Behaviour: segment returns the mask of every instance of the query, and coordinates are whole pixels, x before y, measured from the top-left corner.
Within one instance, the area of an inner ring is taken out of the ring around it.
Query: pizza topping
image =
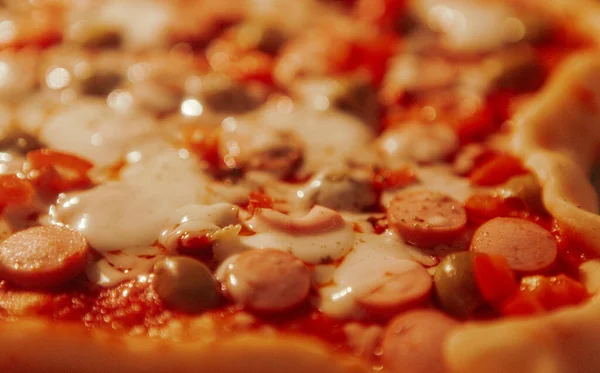
[[[142,113],[122,113],[108,107],[104,102],[90,99],[73,104],[59,109],[44,122],[40,131],[40,139],[53,149],[68,152],[92,161],[96,167],[106,167],[121,161],[131,144],[142,136],[153,130],[154,124],[153,119]]]
[[[306,183],[305,187],[296,191],[296,195],[300,201],[306,201],[309,205],[314,204],[321,205],[334,210],[353,211],[361,211],[366,208],[373,206],[376,202],[376,196],[369,175],[361,175],[357,173],[352,174],[345,170],[324,170],[316,175]]]
[[[407,309],[416,307],[424,303],[427,299],[430,293],[432,286],[432,280],[430,275],[421,265],[408,266],[400,262],[400,266],[385,273],[385,280],[378,286],[367,293],[358,296],[357,300],[358,304],[366,310],[371,315],[381,317],[389,317]]]
[[[419,306],[426,301],[431,285],[430,275],[424,272],[421,264],[430,266],[435,264],[435,260],[418,252],[398,239],[397,235],[390,232],[386,232],[382,234],[362,233],[355,235],[354,246],[338,265],[325,264],[316,267],[315,272],[319,271],[319,275],[328,274],[314,277],[319,289],[320,297],[319,308],[322,312],[337,318],[359,318],[370,315],[376,318],[387,318],[393,315],[395,310],[401,310]],[[390,295],[389,291],[393,294],[387,303],[378,296],[385,293]],[[361,300],[366,298],[365,307],[361,306]],[[414,289],[410,285],[414,285]]]
[[[299,99],[313,107],[317,110],[324,110],[331,107],[352,115],[360,119],[374,129],[379,128],[379,106],[375,92],[371,84],[367,81],[359,77],[351,77],[343,79],[321,78],[304,79],[299,81],[292,87],[295,94]]]
[[[392,128],[384,132],[378,140],[378,145],[390,162],[402,160],[414,161],[421,163],[431,163],[445,160],[449,156],[457,150],[458,146],[458,140],[453,130],[446,125],[438,124],[407,123],[397,128]]]
[[[83,272],[89,251],[87,243],[84,237],[76,231],[66,227],[58,226],[43,226],[24,230],[11,236],[0,244],[0,277],[18,285],[32,287],[50,287],[60,285],[72,279]]]
[[[352,225],[344,221],[339,213],[321,206],[315,206],[303,217],[295,219],[273,210],[265,209],[258,210],[255,215],[248,223],[249,227],[258,233],[252,236],[245,237],[243,241],[246,245],[257,248],[273,248],[292,252],[297,257],[308,263],[318,264],[327,257],[333,260],[340,258],[350,250],[353,244],[354,234]]]
[[[550,233],[536,224],[523,219],[509,218],[495,218],[485,223],[475,232],[471,245],[471,251],[492,254],[498,254],[506,257],[511,268],[517,271],[527,273],[543,271],[549,269],[556,259],[557,255],[557,244]]]
[[[435,271],[434,282],[437,296],[444,310],[453,315],[461,317],[467,317],[474,314],[486,303],[477,285],[474,272],[474,262],[475,254],[471,252],[463,252],[449,255],[440,262]]]
[[[516,42],[524,38],[527,30],[523,20],[519,19],[507,5],[499,2],[485,2],[458,0],[419,0],[414,3],[417,16],[434,31],[441,33],[443,44],[449,51],[460,53],[481,53],[497,49],[505,45]]]
[[[308,270],[301,261],[284,251],[268,249],[252,250],[241,254],[228,266],[225,281],[225,286],[229,295],[237,302],[253,310],[261,312],[275,312],[288,310],[298,306],[305,301],[308,296],[310,288],[310,275]]]
[[[153,269],[154,277],[152,284],[156,292],[162,301],[170,307],[179,310],[187,312],[200,312],[208,309],[217,307],[220,301],[217,283],[210,270],[207,266],[196,260],[187,257],[175,256],[162,259],[155,264]]]
[[[203,248],[198,246],[209,246],[223,234],[226,227],[231,227],[238,222],[238,217],[239,207],[223,203],[211,205],[189,205],[181,207],[174,212],[165,225],[167,227],[161,234],[159,241],[166,249],[172,252],[178,249],[186,251],[193,250],[187,253],[191,254],[195,248]],[[239,232],[239,225],[237,229]]]
[[[437,245],[450,243],[463,233],[467,220],[467,216],[462,204],[450,197],[443,194],[426,190],[405,190],[395,194],[387,211],[389,224],[400,233],[403,239],[420,247],[432,247]]]
[[[507,182],[500,186],[499,194],[505,198],[514,198],[518,199],[524,203],[525,207],[532,211],[545,211],[542,201],[541,190],[541,185],[535,176],[531,174],[527,174],[525,175],[517,176],[510,178]]]
[[[93,164],[86,160],[71,154],[56,151],[48,149],[41,149],[32,151],[27,154],[28,166],[28,176],[36,186],[44,191],[54,193],[59,193],[91,186],[91,181],[88,176],[88,172],[93,168]]]
[[[9,174],[5,175],[0,175],[0,210],[11,205],[25,205],[33,198],[35,191],[30,181],[20,178],[14,174]]]
[[[411,311],[398,316],[389,323],[383,336],[382,355],[382,361],[387,371],[394,373],[442,373],[447,372],[447,367],[444,359],[443,348],[446,336],[459,324],[454,320],[441,313],[432,310]]]

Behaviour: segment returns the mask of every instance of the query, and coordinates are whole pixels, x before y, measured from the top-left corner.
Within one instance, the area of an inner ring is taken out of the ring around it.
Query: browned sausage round
[[[271,249],[253,250],[242,253],[229,267],[225,282],[228,294],[237,302],[253,310],[263,312],[274,312],[286,310],[296,307],[307,299],[310,289],[310,275],[308,270],[302,262],[287,252]]]
[[[397,230],[406,241],[424,248],[429,248],[441,244],[450,244],[463,233],[467,220],[467,216],[464,208],[461,203],[446,195],[428,190],[404,190],[394,196],[387,211],[387,215],[390,226]]]
[[[535,223],[523,219],[513,218],[495,218],[481,225],[475,233],[471,245],[471,250],[477,252],[502,255],[506,257],[511,268],[521,272],[534,272],[546,270],[553,264],[557,256],[557,244],[550,233]]]
[[[49,287],[61,284],[75,277],[83,271],[89,250],[86,240],[79,232],[66,227],[53,225],[30,228],[16,233],[0,244],[0,276],[8,281],[22,286]]]
[[[432,279],[430,274],[419,264],[415,262],[415,265],[408,268],[403,272],[391,274],[387,277],[386,282],[362,297],[357,298],[357,302],[372,316],[385,318],[390,317],[404,310],[418,306],[424,302],[428,297],[432,288]]]
[[[420,310],[401,314],[390,322],[384,334],[382,349],[382,361],[387,373],[443,373],[447,372],[446,366],[443,355],[443,345],[446,335],[456,326],[458,322],[439,312],[431,310]]]

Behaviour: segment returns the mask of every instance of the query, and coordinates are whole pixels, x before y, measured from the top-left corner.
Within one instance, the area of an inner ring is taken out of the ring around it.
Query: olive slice
[[[440,303],[444,310],[453,315],[464,318],[472,315],[486,303],[477,286],[474,271],[474,258],[475,254],[471,252],[462,252],[449,255],[440,262],[436,269],[434,277],[434,285]]]
[[[162,301],[168,306],[181,311],[193,313],[203,311],[207,309],[213,308],[219,305],[219,295],[217,283],[209,268],[201,262],[187,257],[179,256],[171,256],[161,260],[154,265],[154,279],[152,284],[156,292]]]

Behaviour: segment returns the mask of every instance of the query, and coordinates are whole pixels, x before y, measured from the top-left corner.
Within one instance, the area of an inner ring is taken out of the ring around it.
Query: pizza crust
[[[18,323],[1,323],[0,328],[0,372],[29,373],[34,372],[57,373],[73,372],[82,373],[168,373],[195,373],[199,372],[214,373],[295,373],[318,372],[341,373],[362,373],[369,370],[362,362],[355,358],[336,353],[319,341],[312,338],[296,336],[269,336],[245,333],[226,338],[180,342],[172,339],[153,338],[115,335],[111,333],[97,330],[90,330],[80,325],[54,322],[38,319],[20,319]]]
[[[530,170],[536,174],[542,185],[544,205],[558,221],[562,228],[574,234],[600,254],[600,217],[598,213],[598,197],[588,178],[593,163],[597,156],[597,148],[600,143],[600,53],[588,52],[570,57],[555,73],[548,84],[513,121],[512,149]],[[508,319],[492,323],[472,323],[458,330],[446,341],[445,350],[446,357],[453,372],[468,373],[484,372],[489,373],[521,372],[532,373],[591,373],[600,371],[600,356],[597,352],[600,344],[600,301],[597,296],[584,306],[570,308],[542,316]],[[587,280],[591,292],[597,290],[588,273]],[[584,270],[598,271],[598,266],[587,265]]]

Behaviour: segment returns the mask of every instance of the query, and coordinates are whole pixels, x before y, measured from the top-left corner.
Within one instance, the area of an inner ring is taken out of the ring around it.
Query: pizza
[[[336,373],[579,373],[600,371],[600,304],[594,295],[600,290],[600,237],[598,152],[600,141],[600,4],[590,0],[266,0],[197,1],[187,0],[0,0],[0,370],[4,372],[291,373],[323,372]]]

